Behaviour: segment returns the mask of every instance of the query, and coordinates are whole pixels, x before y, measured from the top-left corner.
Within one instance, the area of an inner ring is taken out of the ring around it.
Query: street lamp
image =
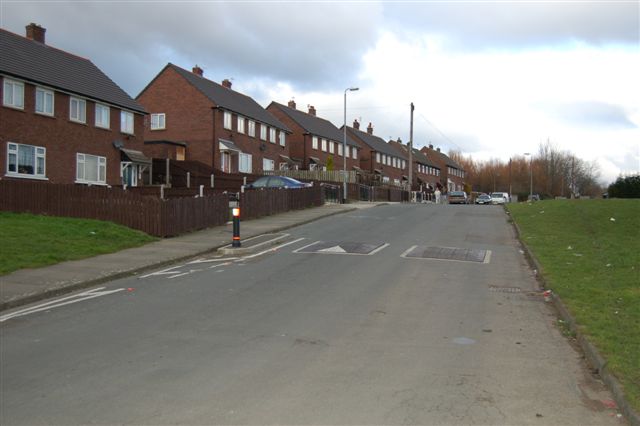
[[[532,157],[531,153],[527,153],[529,152],[525,153],[524,152],[524,156],[530,156],[530,191],[529,200],[532,201],[533,201],[532,190],[533,186],[532,173]]]
[[[347,94],[348,91],[356,91],[360,89],[357,87],[351,87],[344,90],[344,121],[343,132],[344,130],[343,139],[343,203],[346,203],[347,199],[347,180],[346,167],[347,149],[346,140],[347,130],[346,116]]]

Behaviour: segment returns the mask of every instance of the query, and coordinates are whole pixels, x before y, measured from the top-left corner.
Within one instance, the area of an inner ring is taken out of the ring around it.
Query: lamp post
[[[343,137],[343,203],[347,203],[347,183],[346,164],[347,152],[346,137],[347,133],[346,130],[347,128],[346,119],[347,91],[356,91],[360,89],[357,87],[351,87],[344,90],[344,121],[343,132],[344,130]]]
[[[529,200],[532,201],[533,201],[532,192],[533,185],[532,174],[532,157],[531,153],[527,153],[529,152],[523,154],[526,156],[530,156],[530,191]]]

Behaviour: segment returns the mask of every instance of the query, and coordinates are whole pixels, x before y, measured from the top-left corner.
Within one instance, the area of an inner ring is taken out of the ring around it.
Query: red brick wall
[[[0,105],[0,178],[4,178],[7,171],[7,142],[32,145],[46,148],[46,176],[51,183],[74,183],[76,179],[76,153],[81,153],[107,157],[107,185],[121,185],[120,166],[121,156],[120,151],[113,146],[113,141],[118,140],[123,142],[125,148],[143,151],[143,133],[144,115],[134,114],[134,136],[120,133],[120,109],[116,107],[110,108],[110,129],[95,128],[95,102],[86,100],[86,124],[79,124],[69,120],[69,95],[57,92],[54,93],[54,116],[47,116],[35,113],[35,85],[24,83],[24,110],[18,110]],[[0,92],[4,86],[0,84]]]
[[[446,163],[442,157],[443,154],[432,148],[427,147],[423,147],[421,150],[427,157],[430,160],[440,168],[440,182],[445,190],[448,188],[447,184],[449,179],[455,183],[456,187],[462,188],[464,184],[464,178],[448,174],[448,168]]]
[[[358,133],[349,129],[348,132],[352,139],[359,143],[362,149],[361,150],[362,156],[360,162],[360,167],[364,170],[374,173],[374,169],[382,170],[384,175],[389,177],[391,184],[396,179],[401,180],[403,175],[408,175],[408,168],[407,166],[403,169],[376,162],[376,152],[368,145],[364,141],[358,137]],[[400,158],[400,154],[395,157]],[[405,161],[408,166],[408,162],[406,159]]]

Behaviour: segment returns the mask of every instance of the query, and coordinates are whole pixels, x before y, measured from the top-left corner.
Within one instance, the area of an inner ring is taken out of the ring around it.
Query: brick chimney
[[[197,75],[201,77],[203,76],[203,69],[201,68],[197,65],[196,65],[192,68],[192,72]]]
[[[433,150],[433,144],[429,144],[429,149]]]
[[[316,110],[314,106],[310,105],[308,107],[308,111],[309,115],[316,116]]]
[[[45,42],[45,35],[46,29],[34,23],[30,23],[30,24],[26,26],[26,37],[34,41],[44,44]]]
[[[368,134],[373,135],[373,127],[371,122],[370,122],[367,128],[367,132]]]
[[[436,150],[438,151],[436,152],[441,152],[441,150],[439,146]]]
[[[296,104],[294,100],[293,99],[288,102],[288,107],[294,109],[296,109]]]
[[[232,85],[232,82],[228,79],[224,79],[222,82],[222,86],[228,89],[231,89]]]
[[[360,124],[357,120],[354,120],[353,124],[353,128],[357,130],[359,130]]]

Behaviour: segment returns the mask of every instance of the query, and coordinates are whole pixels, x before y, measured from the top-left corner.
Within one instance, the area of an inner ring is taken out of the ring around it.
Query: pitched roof
[[[426,155],[417,149],[413,147],[413,161],[435,168],[440,169],[437,165],[428,159]],[[396,143],[391,145],[395,147],[401,149],[408,157],[408,147],[405,145]]]
[[[436,155],[440,156],[441,159],[447,166],[461,170],[465,169],[459,164],[441,151],[431,149],[432,152]]]
[[[173,64],[169,63],[165,68],[171,68],[184,78],[217,106],[224,109],[289,132],[288,127],[282,123],[261,106],[252,98],[207,79],[192,72],[184,69]]]
[[[351,127],[347,126],[347,130],[356,137],[360,139],[372,149],[377,152],[378,152],[407,160],[408,159],[407,155],[399,152],[388,144],[388,143],[381,138]]]
[[[273,106],[281,111],[304,129],[308,133],[339,142],[344,140],[344,133],[329,121],[324,119],[272,101],[269,107]],[[360,147],[357,143],[347,136],[346,143],[351,146]]]
[[[78,95],[97,100],[130,110],[142,113],[146,113],[145,109],[125,92],[89,60],[15,34],[0,28],[0,73]]]

